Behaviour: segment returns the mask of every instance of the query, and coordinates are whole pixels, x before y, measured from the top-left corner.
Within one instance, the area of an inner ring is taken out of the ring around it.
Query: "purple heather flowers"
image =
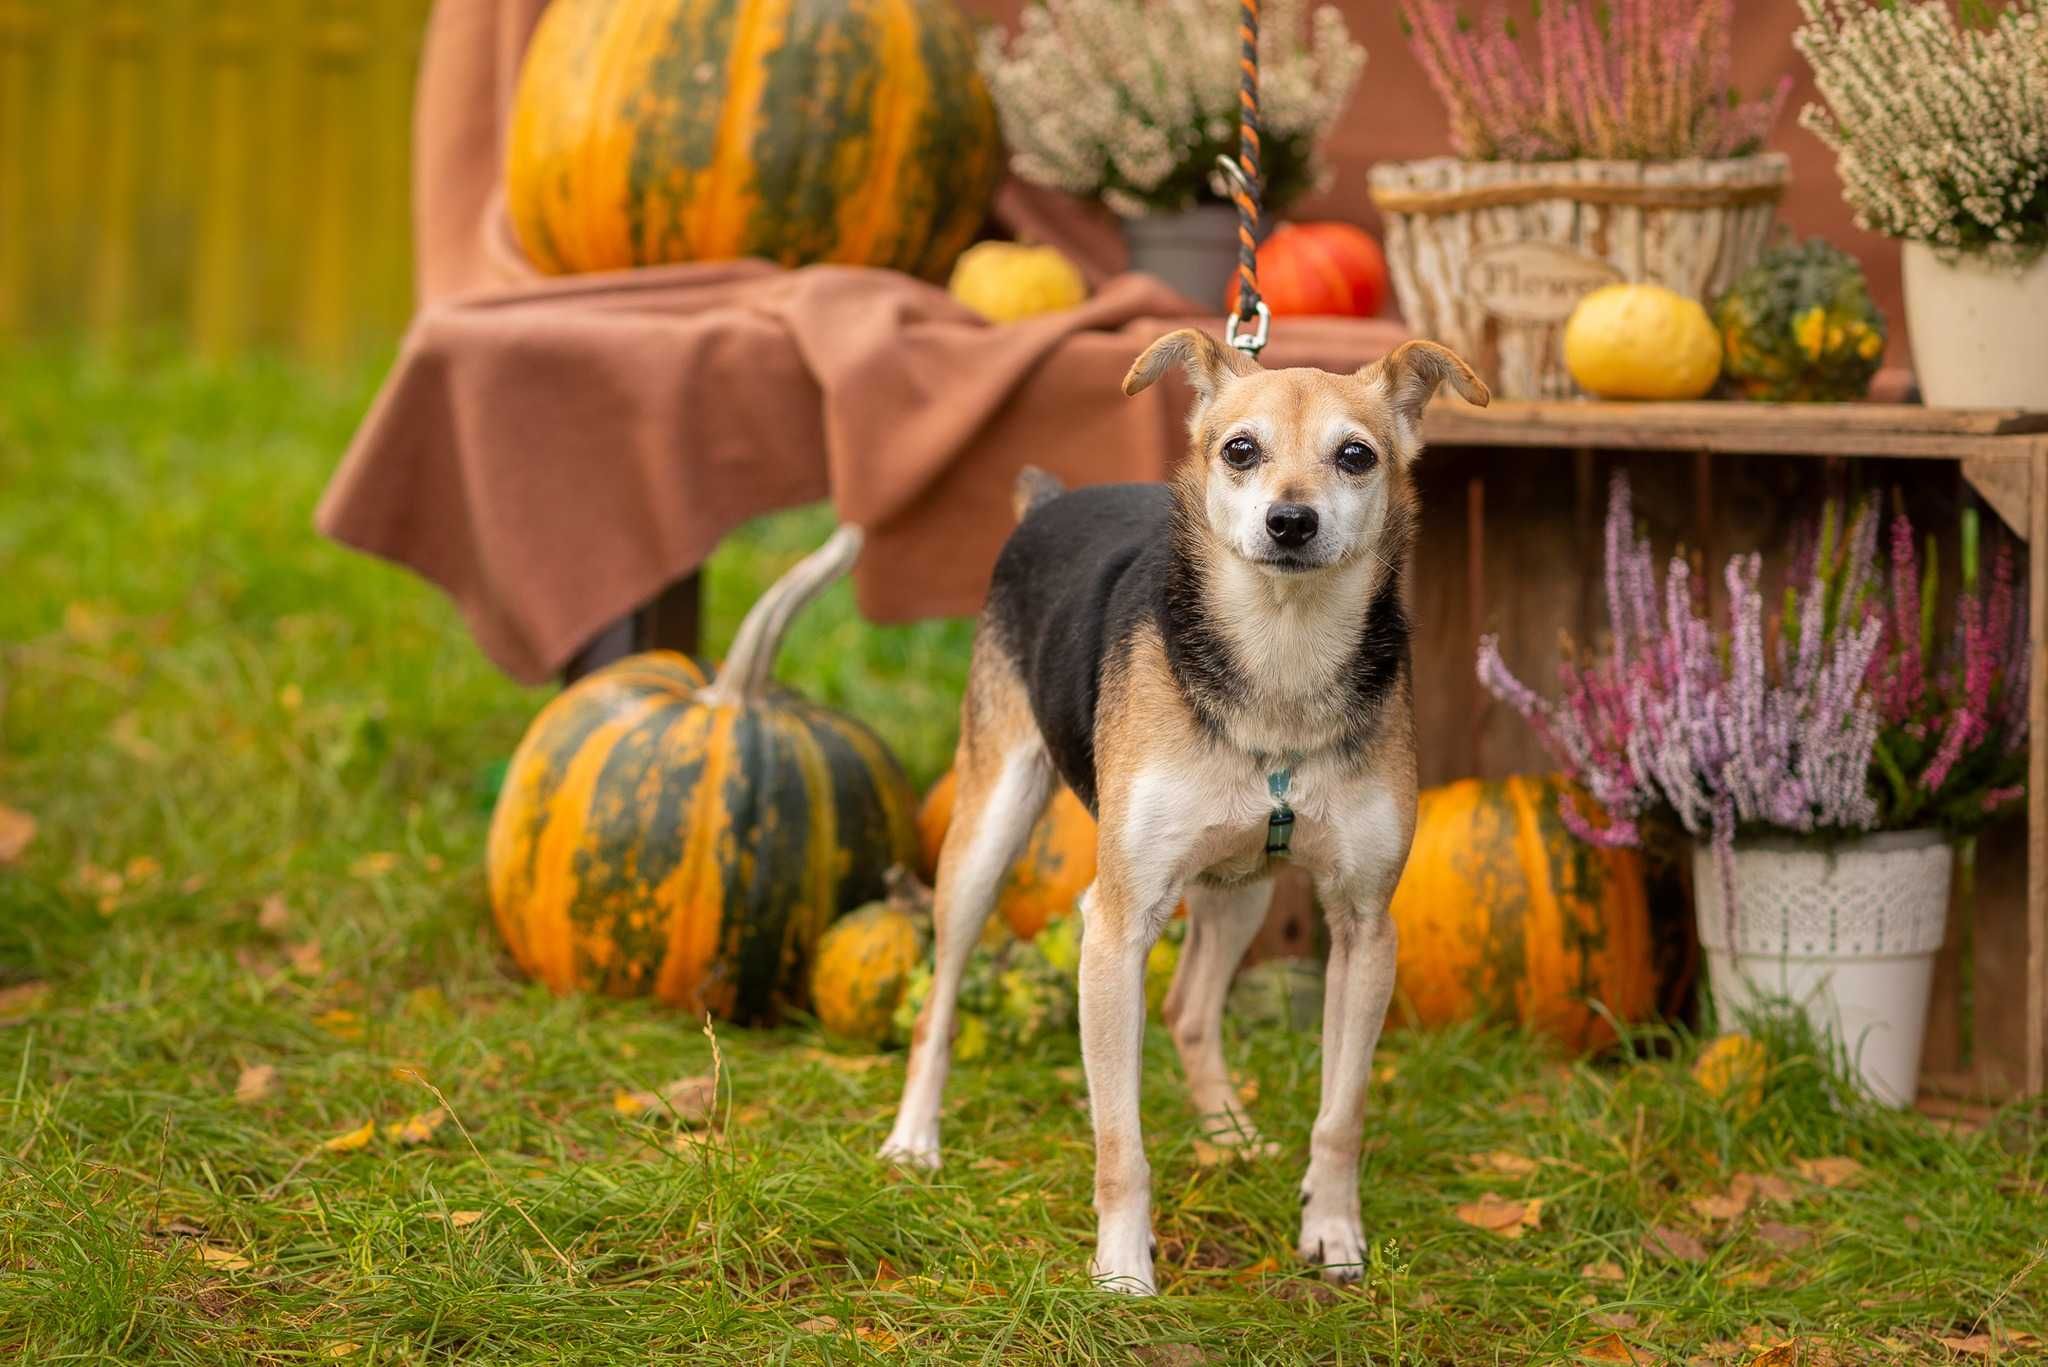
[[[1477,664],[1480,681],[1534,725],[1543,743],[1603,814],[1563,801],[1562,817],[1578,836],[1601,845],[1640,844],[1648,822],[1668,818],[1725,855],[1739,833],[1844,834],[1929,824],[1966,834],[2024,795],[2027,633],[2009,549],[1995,557],[1988,595],[1975,583],[1974,521],[1964,528],[1965,591],[1957,599],[1953,639],[1945,651],[1934,650],[1934,574],[1922,573],[1910,521],[1899,515],[1881,564],[1875,499],[1845,520],[1836,504],[1794,550],[1777,620],[1766,616],[1760,555],[1737,555],[1725,567],[1729,621],[1718,630],[1700,611],[1688,563],[1674,557],[1660,585],[1650,544],[1635,536],[1627,480],[1615,478],[1606,525],[1606,586],[1612,644],[1591,662],[1561,664],[1557,699],[1542,698],[1508,672],[1493,636],[1480,641]]]
[[[1534,6],[1535,62],[1526,59],[1504,2],[1494,0],[1482,21],[1467,20],[1455,0],[1401,0],[1403,24],[1414,53],[1449,111],[1453,149],[1466,160],[1667,159],[1738,156],[1757,150],[1776,121],[1791,84],[1788,77],[1768,96],[1744,102],[1728,87],[1733,0],[1547,0]]]

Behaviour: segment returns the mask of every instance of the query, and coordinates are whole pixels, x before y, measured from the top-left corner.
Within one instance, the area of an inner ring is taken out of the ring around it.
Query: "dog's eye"
[[[1360,474],[1372,468],[1378,456],[1370,445],[1358,440],[1349,440],[1342,445],[1337,453],[1336,462],[1341,470],[1350,474]]]
[[[1250,468],[1257,461],[1259,452],[1256,442],[1248,436],[1239,435],[1231,438],[1223,444],[1222,453],[1224,461],[1234,469],[1242,470]]]

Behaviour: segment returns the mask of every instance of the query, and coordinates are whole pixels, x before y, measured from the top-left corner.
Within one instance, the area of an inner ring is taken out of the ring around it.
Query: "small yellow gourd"
[[[819,1022],[829,1034],[847,1040],[879,1047],[888,1040],[892,1017],[926,951],[929,929],[929,896],[900,865],[890,871],[888,897],[858,909],[834,922],[817,942],[809,987]]]
[[[948,288],[955,299],[994,323],[1006,323],[1074,307],[1087,299],[1087,288],[1079,269],[1056,248],[990,241],[977,244],[961,255],[953,270]]]
[[[1565,363],[1574,380],[1590,394],[1609,399],[1683,400],[1700,398],[1714,386],[1722,363],[1721,337],[1698,301],[1661,286],[1649,284],[1615,284],[1596,289],[1582,298],[1566,322],[1563,338]]]

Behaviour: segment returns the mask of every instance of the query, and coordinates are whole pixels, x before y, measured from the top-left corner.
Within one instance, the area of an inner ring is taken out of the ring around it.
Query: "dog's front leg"
[[[1311,1135],[1310,1158],[1301,1189],[1303,1208],[1299,1253],[1304,1260],[1323,1267],[1326,1278],[1343,1283],[1362,1277],[1365,1249],[1359,1197],[1359,1174],[1365,1102],[1373,1055],[1391,997],[1395,979],[1396,931],[1387,908],[1394,878],[1375,878],[1362,886],[1350,880],[1318,881],[1330,934],[1323,1031],[1323,1094]]]
[[[1098,1242],[1091,1273],[1106,1289],[1149,1295],[1156,1290],[1149,1208],[1150,1171],[1143,1147],[1140,1113],[1143,1035],[1146,1013],[1144,976],[1147,956],[1177,898],[1178,890],[1134,889],[1125,878],[1100,876],[1085,897],[1079,976],[1080,1031],[1096,1147],[1095,1204],[1098,1215]]]

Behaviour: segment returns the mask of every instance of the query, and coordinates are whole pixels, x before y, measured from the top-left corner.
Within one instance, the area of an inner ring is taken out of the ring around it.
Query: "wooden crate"
[[[1430,410],[1420,474],[1424,515],[1412,574],[1420,757],[1424,783],[1547,767],[1547,760],[1522,721],[1478,687],[1472,666],[1476,638],[1497,631],[1508,662],[1523,678],[1549,682],[1561,633],[1596,642],[1605,624],[1601,534],[1610,471],[1629,471],[1636,509],[1661,548],[1682,543],[1715,565],[1737,550],[1773,546],[1830,491],[1897,488],[1924,528],[1951,526],[1963,500],[1980,500],[2019,541],[2048,541],[2048,414],[1950,411],[1899,405],[1626,404],[1502,401],[1483,411],[1446,399]],[[1938,975],[1923,1081],[1929,1091],[1980,1098],[2032,1094],[2048,1084],[2048,770],[2048,745],[2032,748],[2028,816],[1980,840],[1975,918],[1954,917]],[[2048,672],[2039,657],[2048,621],[2048,557],[2030,556],[2028,578],[2033,648],[2031,715],[2035,736],[2048,732]]]

